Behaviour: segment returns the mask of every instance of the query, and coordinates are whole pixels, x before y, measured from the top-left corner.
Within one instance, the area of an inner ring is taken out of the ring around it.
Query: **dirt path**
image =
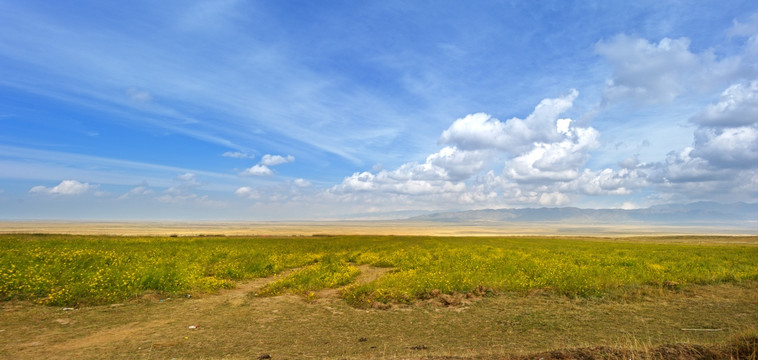
[[[288,269],[278,274],[264,278],[258,278],[251,280],[237,283],[237,286],[233,289],[221,289],[218,294],[208,295],[202,297],[198,299],[199,304],[213,306],[224,303],[228,303],[237,306],[242,305],[246,297],[256,292],[266,285],[279,279],[283,278],[300,269],[301,268],[295,268],[291,269]]]
[[[360,273],[352,283],[363,284],[371,282],[379,278],[392,270],[392,268],[376,267],[367,264],[355,266],[360,272]],[[317,292],[317,299],[329,299],[338,298],[341,288],[337,288],[333,289],[324,289]]]
[[[634,344],[650,347],[663,343],[707,343],[727,341],[737,334],[758,331],[758,288],[726,285],[703,286],[692,292],[672,293],[664,297],[622,302],[585,300],[560,297],[505,295],[485,298],[460,311],[437,306],[421,305],[382,310],[353,308],[337,297],[325,297],[309,303],[299,296],[253,297],[247,295],[268,283],[288,274],[282,273],[277,276],[243,283],[235,289],[204,297],[142,301],[113,306],[87,307],[70,311],[25,303],[0,303],[0,358],[17,359],[101,359],[179,359],[208,358],[255,359],[268,354],[272,359],[461,358],[507,358],[502,355],[593,345],[624,347]],[[356,281],[369,282],[381,277],[388,269],[359,267],[362,272]],[[715,332],[685,332],[682,328],[715,328],[724,330]]]
[[[57,352],[64,353],[74,352],[88,348],[106,346],[111,343],[116,343],[143,334],[155,334],[160,333],[162,328],[172,324],[172,319],[185,312],[181,309],[173,308],[174,311],[162,313],[148,321],[136,321],[105,329],[99,329],[86,336],[74,338],[49,347]],[[177,300],[181,305],[192,308],[195,313],[202,314],[210,311],[221,304],[227,303],[237,306],[241,305],[248,294],[257,290],[269,283],[283,277],[284,277],[298,269],[290,269],[271,277],[261,278],[239,283],[235,289],[222,290],[217,294],[207,295],[191,301]],[[153,342],[150,348],[161,347],[171,347],[178,344],[174,342]],[[66,325],[74,322],[70,319],[62,318],[55,321],[61,324]],[[120,308],[125,304],[114,304],[108,308]],[[158,302],[163,302],[167,299],[162,299]],[[186,327],[196,326],[196,323]]]
[[[250,296],[266,285],[284,277],[300,269],[296,268],[286,270],[273,276],[238,283],[234,289],[221,289],[219,293],[184,299],[152,299],[145,303],[116,304],[107,306],[90,307],[68,311],[46,307],[37,308],[45,319],[41,321],[51,329],[46,336],[37,336],[36,341],[28,341],[4,345],[3,351],[35,354],[39,350],[50,351],[50,356],[55,359],[58,354],[85,356],[94,349],[105,349],[122,344],[130,339],[151,338],[163,338],[160,334],[175,333],[177,329],[183,327],[190,331],[187,335],[201,333],[214,323],[223,309],[227,311],[231,308],[249,306],[253,303],[264,308],[274,302],[298,302],[302,300],[292,294],[269,298],[258,298]],[[189,336],[167,339],[143,341],[145,347],[139,345],[136,349],[151,352],[161,349],[181,347],[184,341],[189,340]],[[355,281],[359,283],[371,282],[391,269],[362,265],[357,267],[361,272]],[[337,289],[325,289],[321,297],[330,302],[336,300],[338,294]],[[268,323],[275,321],[276,315],[279,311],[275,309],[271,313],[256,317],[259,322]],[[4,310],[9,313],[24,306],[8,306]],[[110,317],[113,321],[100,321],[93,318]],[[57,334],[61,341],[49,336],[50,333]],[[152,311],[155,307],[161,307],[161,311]],[[228,319],[233,321],[237,318],[233,316]],[[178,323],[185,319],[184,325]],[[128,312],[137,312],[130,316]]]

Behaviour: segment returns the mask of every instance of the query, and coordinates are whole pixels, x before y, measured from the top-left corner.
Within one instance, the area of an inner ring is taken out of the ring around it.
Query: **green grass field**
[[[654,242],[615,241],[599,239],[518,237],[514,238],[349,236],[259,238],[239,237],[127,237],[52,235],[0,235],[0,300],[28,300],[51,305],[90,305],[120,302],[154,292],[168,295],[212,293],[222,288],[234,288],[237,281],[268,276],[289,269],[295,269],[288,275],[264,287],[258,294],[264,296],[291,292],[311,298],[316,291],[327,288],[341,288],[340,295],[353,307],[366,307],[376,303],[409,303],[438,294],[482,292],[493,293],[539,291],[579,298],[606,297],[647,289],[674,290],[697,284],[754,284],[758,279],[758,246],[738,245],[666,243],[666,237]],[[361,272],[355,267],[362,264],[390,268],[389,272],[371,282],[359,284],[352,281]]]

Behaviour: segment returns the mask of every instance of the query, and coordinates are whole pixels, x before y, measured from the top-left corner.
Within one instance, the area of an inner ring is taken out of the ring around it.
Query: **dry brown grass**
[[[291,295],[263,298],[248,295],[274,278],[246,282],[236,289],[198,298],[161,299],[148,297],[130,303],[70,310],[13,302],[0,304],[0,358],[126,358],[135,359],[188,358],[256,358],[267,353],[273,359],[423,359],[598,359],[602,358],[683,359],[699,354],[728,359],[734,353],[736,336],[756,334],[758,330],[758,286],[714,285],[695,287],[687,291],[622,295],[612,299],[572,299],[560,296],[536,293],[528,296],[509,294],[482,298],[464,305],[446,307],[433,303],[391,307],[386,310],[352,308],[333,294],[324,294],[313,302]],[[755,351],[755,343],[745,343],[738,358],[748,358],[747,351]],[[365,282],[380,274],[363,267]],[[681,329],[722,329],[718,331],[685,331]]]

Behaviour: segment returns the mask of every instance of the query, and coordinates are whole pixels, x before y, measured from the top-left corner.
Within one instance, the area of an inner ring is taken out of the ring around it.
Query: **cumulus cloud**
[[[234,192],[237,196],[249,199],[258,199],[260,196],[258,192],[250,187],[240,187]]]
[[[582,171],[581,175],[569,182],[563,183],[557,187],[564,192],[588,195],[626,195],[637,189],[642,188],[648,185],[647,177],[645,173],[637,169],[625,169],[615,170],[606,168],[598,171],[592,171],[586,168]]]
[[[424,163],[406,163],[394,170],[381,170],[375,173],[367,172],[356,173],[344,179],[342,183],[332,188],[333,192],[339,193],[358,192],[374,192],[410,195],[449,194],[461,194],[467,189],[464,181],[483,169],[493,154],[488,151],[471,151],[461,150],[455,147],[444,147],[439,152],[429,155]]]
[[[667,154],[665,161],[661,163],[656,163],[650,172],[648,177],[651,181],[661,183],[703,182],[723,179],[727,174],[718,172],[704,159],[693,154],[694,148],[687,147],[679,151],[673,151]]]
[[[623,169],[634,169],[641,165],[645,165],[640,162],[638,155],[634,155],[626,158],[618,162],[618,166]]]
[[[273,175],[273,171],[265,165],[258,164],[246,169],[240,173],[240,175],[247,176],[269,176]]]
[[[294,156],[290,155],[284,156],[278,155],[274,155],[266,154],[261,158],[260,164],[266,166],[274,166],[282,164],[294,162],[295,160]]]
[[[657,188],[662,196],[672,198],[698,199],[709,198],[724,201],[744,200],[746,196],[755,196],[756,190],[751,188],[756,182],[758,171],[758,116],[754,113],[758,102],[758,80],[731,85],[723,92],[718,102],[705,106],[704,110],[692,117],[689,122],[699,125],[695,131],[692,145],[679,150],[670,152],[662,162],[646,164],[637,168],[647,175],[647,180]]]
[[[64,180],[56,186],[51,188],[43,186],[35,186],[30,189],[29,193],[45,194],[54,195],[78,195],[86,193],[88,190],[97,188],[97,186],[94,186],[87,183],[82,183],[75,180]]]
[[[251,159],[255,157],[255,155],[254,154],[250,154],[243,152],[235,152],[227,151],[222,154],[223,157],[237,158],[242,159]]]
[[[326,203],[358,204],[367,208],[420,209],[480,208],[510,206],[565,206],[586,196],[632,196],[635,192],[643,195],[642,189],[656,188],[657,201],[712,199],[724,201],[740,201],[739,195],[756,196],[758,180],[758,116],[753,116],[758,86],[754,81],[739,83],[728,87],[717,102],[707,105],[689,121],[697,126],[691,146],[670,153],[660,162],[641,162],[638,155],[632,155],[618,162],[618,168],[589,169],[587,164],[592,154],[600,146],[600,133],[592,127],[579,125],[562,114],[569,110],[578,94],[573,90],[556,98],[542,100],[528,117],[501,121],[483,113],[472,114],[456,120],[440,136],[441,149],[429,155],[421,162],[407,162],[393,169],[376,167],[370,171],[357,172],[344,178],[342,182],[324,191],[312,191],[309,198]],[[299,179],[267,190],[244,187],[237,189],[237,196],[257,201],[290,201],[304,195],[296,189],[302,186]],[[625,208],[634,208],[636,203],[623,198],[617,204]]]
[[[709,105],[700,113],[690,119],[691,122],[701,126],[714,127],[730,127],[750,125],[755,123],[758,118],[758,81],[752,81],[748,83],[741,83],[735,84],[726,89],[721,95],[719,102]]]
[[[294,185],[302,188],[309,187],[312,185],[310,181],[306,180],[307,179],[298,178],[293,181]]]
[[[562,119],[555,124],[559,131],[565,135],[563,141],[551,143],[535,143],[530,151],[516,157],[507,163],[507,173],[510,178],[523,182],[537,180],[566,181],[576,178],[580,169],[584,166],[589,158],[589,152],[600,146],[597,140],[599,134],[594,128],[578,128],[570,127],[571,120]]]
[[[697,53],[690,50],[688,38],[669,39],[665,38],[656,43],[623,34],[597,43],[595,49],[597,53],[608,59],[613,67],[613,76],[609,79],[603,95],[605,103],[627,100],[651,104],[667,104],[684,95],[705,94],[717,89],[724,89],[718,100],[706,106],[688,120],[696,127],[691,145],[668,153],[661,162],[641,163],[635,155],[619,162],[621,170],[612,172],[614,179],[626,171],[624,188],[651,186],[658,190],[657,196],[664,201],[706,199],[725,201],[742,200],[738,194],[755,193],[747,190],[758,172],[758,81],[754,80],[758,69],[755,61],[758,56],[758,14],[752,14],[745,23],[736,21],[727,34],[739,41],[745,40],[742,52],[732,56],[719,58],[710,50]]]
[[[696,149],[692,154],[708,161],[710,165],[720,168],[727,168],[731,167],[742,168],[754,168],[758,162],[758,129],[754,125],[722,129],[705,128],[697,130],[695,144]]]
[[[722,93],[719,102],[709,105],[700,113],[691,118],[691,122],[700,125],[696,131],[691,156],[707,161],[709,166],[716,169],[731,168],[743,169],[748,168],[758,168],[758,79],[750,82],[732,85]]]
[[[463,182],[456,183],[440,179],[440,176],[431,176],[427,177],[426,175],[431,173],[425,170],[435,170],[427,168],[423,165],[418,165],[406,164],[406,165],[394,171],[384,171],[374,174],[367,172],[356,173],[344,179],[342,183],[332,188],[333,191],[338,193],[353,192],[357,191],[362,192],[387,193],[409,195],[421,195],[451,193],[459,193],[465,190],[466,186]]]
[[[436,153],[429,155],[424,163],[406,163],[394,170],[381,170],[373,172],[358,172],[344,179],[342,183],[330,189],[334,194],[379,194],[399,198],[411,196],[417,198],[432,197],[462,204],[521,204],[562,205],[570,202],[570,196],[562,191],[587,192],[601,190],[581,190],[578,186],[560,188],[556,183],[568,183],[590,174],[582,174],[581,170],[588,160],[590,152],[598,147],[598,133],[593,127],[576,127],[571,119],[559,117],[563,113],[570,109],[578,93],[571,89],[566,95],[542,100],[525,119],[513,118],[503,122],[483,113],[473,114],[457,120],[441,134],[439,142],[447,145]],[[490,170],[483,176],[475,176],[494,164],[497,159],[506,159],[501,176]],[[611,187],[611,182],[606,181],[605,187]]]
[[[469,178],[474,174],[482,170],[493,155],[487,151],[469,151],[461,150],[455,147],[445,147],[438,152],[430,155],[426,159],[425,167],[439,169],[431,172],[434,174],[440,175],[439,178],[454,181],[461,181]]]
[[[684,37],[676,39],[664,38],[657,43],[653,43],[641,38],[620,34],[610,39],[598,42],[595,47],[596,52],[610,61],[614,68],[613,76],[608,81],[604,93],[604,101],[609,102],[621,100],[630,100],[644,103],[661,104],[669,103],[682,94],[692,89],[699,91],[708,90],[754,72],[754,69],[739,56],[719,59],[710,51],[694,53],[689,50],[690,40]]]
[[[524,119],[513,118],[503,122],[483,113],[472,114],[457,120],[441,134],[439,141],[441,144],[454,145],[463,150],[497,150],[517,154],[529,149],[534,142],[552,142],[560,139],[561,135],[555,125],[559,115],[572,107],[573,102],[578,95],[577,90],[571,89],[566,95],[556,98],[544,99],[537,105],[532,113]]]
[[[270,167],[288,163],[294,162],[295,160],[294,156],[290,155],[283,156],[277,155],[265,154],[261,159],[259,163],[253,166],[242,171],[239,175],[244,176],[270,176],[275,174]]]

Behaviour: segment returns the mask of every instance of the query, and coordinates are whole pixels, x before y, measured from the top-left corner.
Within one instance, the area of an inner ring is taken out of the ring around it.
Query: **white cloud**
[[[384,193],[408,195],[421,195],[451,193],[459,193],[465,190],[466,186],[463,182],[456,183],[440,179],[444,174],[440,173],[433,175],[434,170],[423,165],[407,164],[394,171],[384,171],[374,174],[368,172],[356,173],[344,179],[341,184],[334,186],[331,190],[336,193],[370,192],[379,194]]]
[[[484,168],[488,161],[493,155],[487,151],[470,151],[460,150],[454,147],[445,147],[438,152],[430,155],[425,159],[429,169],[432,167],[442,169],[444,172],[443,178],[453,181],[459,181],[467,179]]]
[[[294,185],[295,185],[302,188],[309,187],[312,185],[310,181],[306,180],[307,179],[298,178],[293,181]]]
[[[250,187],[239,187],[235,192],[236,195],[244,198],[251,199],[258,199],[260,196],[258,192]]]
[[[262,158],[259,165],[270,166],[274,166],[282,164],[294,162],[295,160],[294,156],[290,155],[284,156],[279,155],[275,155],[266,154]]]
[[[427,157],[424,163],[406,163],[394,170],[355,173],[330,190],[336,194],[374,194],[378,196],[427,198],[434,195],[433,203],[438,203],[442,201],[473,205],[492,204],[523,204],[560,205],[568,203],[571,197],[561,191],[582,192],[578,187],[560,188],[559,184],[578,180],[591,151],[598,147],[598,132],[590,127],[576,127],[570,119],[558,117],[569,109],[578,94],[574,89],[567,94],[553,99],[544,99],[525,120],[515,118],[502,122],[483,113],[473,114],[457,120],[441,135],[440,142],[450,145]],[[484,177],[474,177],[499,158],[510,158],[505,164],[503,176],[497,176],[490,169]]]
[[[442,144],[454,145],[460,149],[467,150],[498,150],[513,154],[518,154],[529,149],[534,142],[552,142],[560,139],[561,135],[556,127],[556,122],[560,114],[571,108],[573,102],[578,95],[577,90],[571,89],[566,95],[556,98],[542,100],[530,115],[523,120],[515,117],[504,122],[483,113],[472,114],[457,120],[441,134],[439,141]]]
[[[54,195],[78,195],[86,193],[88,190],[97,188],[96,184],[94,186],[87,183],[82,183],[75,180],[64,180],[56,186],[51,188],[43,186],[35,186],[30,189],[28,193],[36,193]]]
[[[756,168],[758,163],[758,129],[754,126],[744,126],[724,129],[700,129],[696,132],[695,151],[693,151],[693,155],[701,158],[707,160],[710,165],[721,168],[731,167],[744,168]]]
[[[247,169],[240,173],[240,175],[247,176],[247,175],[256,176],[269,176],[273,175],[273,171],[265,165],[257,164]]]
[[[200,186],[200,182],[198,182],[196,174],[191,172],[187,172],[176,176],[175,180],[181,184],[181,187],[186,189],[191,188],[195,188]]]
[[[642,188],[649,184],[646,178],[646,174],[638,170],[623,169],[616,171],[609,169],[605,169],[598,171],[592,171],[588,169],[584,169],[579,177],[569,182],[557,185],[561,191],[588,195],[625,195],[629,194],[634,190]]]
[[[731,86],[722,93],[718,103],[709,105],[700,113],[691,118],[690,121],[698,125],[711,127],[740,126],[749,125],[758,123],[758,81],[752,81],[748,83],[739,83]]]
[[[577,177],[581,168],[585,165],[589,157],[589,152],[600,146],[597,140],[599,134],[594,128],[578,128],[570,127],[571,120],[567,119],[561,119],[555,124],[558,131],[565,135],[563,141],[551,143],[535,143],[531,151],[516,157],[507,163],[506,173],[511,178],[521,182],[537,180],[568,181]]]
[[[694,198],[701,197],[705,194],[722,197],[726,194],[736,194],[737,189],[744,189],[754,182],[755,174],[758,169],[758,87],[758,80],[747,83],[738,83],[727,88],[721,95],[719,102],[705,106],[704,110],[690,119],[692,123],[698,124],[692,145],[678,151],[673,151],[668,154],[664,162],[652,164],[647,172],[649,180],[658,186],[659,190],[676,194],[686,194]]]
[[[632,202],[624,202],[619,206],[618,207],[619,209],[628,210],[632,210],[639,209],[640,207],[640,206]]]
[[[673,151],[668,154],[662,166],[658,171],[651,174],[650,178],[655,181],[670,183],[693,182],[701,182],[724,179],[727,174],[723,172],[718,172],[711,168],[708,161],[693,154],[695,148],[687,147],[679,151]]]
[[[239,174],[242,176],[270,176],[275,174],[270,168],[270,166],[274,166],[282,164],[294,162],[295,160],[294,156],[290,155],[284,156],[279,155],[275,155],[265,154],[261,159],[259,163],[251,167],[246,169]]]
[[[149,188],[147,184],[137,186],[129,190],[129,191],[118,197],[119,200],[130,198],[146,196],[153,195],[155,192]]]
[[[644,103],[659,104],[668,104],[680,95],[689,91],[706,91],[753,72],[749,64],[744,62],[740,56],[719,59],[710,51],[697,54],[690,51],[690,40],[684,37],[676,39],[664,38],[656,44],[641,38],[620,34],[610,39],[598,42],[595,47],[596,52],[609,60],[614,68],[613,77],[609,79],[604,92],[604,101],[632,100]]]
[[[434,194],[438,195],[443,194],[455,197],[465,193],[466,189],[465,181],[484,168],[493,155],[491,151],[467,151],[458,149],[454,147],[444,147],[439,152],[429,155],[424,163],[406,163],[394,170],[380,170],[375,173],[367,172],[356,173],[344,179],[342,183],[332,188],[332,192],[343,194],[353,192],[374,192],[378,194],[385,193],[400,195],[421,196]]]
[[[255,154],[250,154],[243,152],[234,152],[228,151],[222,154],[223,157],[237,158],[246,159],[251,159],[255,158]]]
[[[711,181],[724,178],[725,172],[714,172],[708,161],[694,155],[692,147],[682,152],[670,154],[666,161],[661,163],[643,163],[635,154],[620,162],[619,169],[606,168],[594,171],[586,166],[593,151],[600,147],[600,134],[595,128],[578,126],[573,120],[559,116],[570,108],[577,93],[573,92],[555,99],[544,99],[525,120],[515,118],[502,122],[484,114],[473,114],[457,120],[440,136],[440,142],[450,144],[436,153],[429,155],[423,163],[408,162],[392,170],[380,169],[369,172],[358,172],[344,179],[342,183],[331,188],[329,193],[342,201],[375,205],[388,204],[399,207],[413,203],[433,208],[450,208],[453,203],[459,208],[474,208],[512,206],[564,206],[587,196],[630,196],[650,186],[665,187],[671,191],[684,191],[683,187],[672,185],[695,181]],[[740,132],[741,139],[736,139],[737,133],[726,132],[734,144],[744,144],[748,136]],[[496,173],[498,166],[503,166],[501,174]],[[517,139],[516,134],[529,140]]]
[[[636,155],[619,162],[621,169],[617,171],[605,170],[601,172],[586,171],[580,178],[565,185],[587,194],[625,193],[631,190],[652,186],[656,191],[655,196],[659,202],[709,200],[727,202],[754,199],[758,193],[754,187],[758,178],[758,81],[752,80],[733,84],[723,91],[717,102],[704,106],[703,110],[690,118],[690,123],[697,125],[692,143],[688,146],[669,152],[661,162],[641,163]]]
[[[539,204],[545,206],[559,206],[564,205],[569,203],[570,199],[568,196],[559,192],[551,192],[545,193],[540,194],[539,199]]]
[[[642,165],[637,154],[629,157],[618,162],[618,166],[622,168],[623,169],[634,169],[641,165]]]

